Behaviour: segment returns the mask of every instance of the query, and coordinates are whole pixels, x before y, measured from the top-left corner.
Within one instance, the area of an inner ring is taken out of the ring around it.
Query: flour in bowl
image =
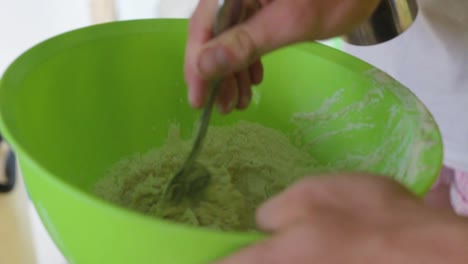
[[[181,167],[192,145],[191,140],[181,139],[178,127],[173,125],[164,146],[142,155],[137,155],[120,161],[94,186],[94,193],[105,200],[144,214],[181,223],[232,231],[255,230],[255,209],[267,199],[301,177],[312,174],[320,166],[309,153],[293,145],[286,135],[276,130],[254,123],[241,121],[232,126],[210,127],[198,161],[208,168],[212,176],[208,187],[195,199],[186,199],[178,206],[163,210],[158,205],[165,187],[170,179]]]

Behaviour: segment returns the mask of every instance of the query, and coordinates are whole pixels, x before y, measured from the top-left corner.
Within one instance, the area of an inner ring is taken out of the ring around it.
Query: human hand
[[[261,207],[257,214],[257,221],[260,228],[272,234],[270,238],[244,249],[218,264],[264,264],[278,264],[288,263],[292,264],[311,263],[323,264],[347,263],[351,264],[374,263],[386,264],[395,263],[445,263],[458,264],[465,263],[468,258],[468,220],[456,216],[450,211],[438,210],[429,207],[412,195],[403,187],[384,177],[361,175],[338,175],[332,176],[310,178],[296,184]]]
[[[252,10],[257,10],[246,22],[236,26],[217,37],[212,39],[212,27],[217,8],[217,0],[200,0],[198,5],[190,21],[188,42],[186,48],[185,69],[185,78],[189,88],[189,97],[191,105],[196,108],[202,107],[205,103],[210,81],[214,78],[224,78],[217,102],[220,112],[225,113],[231,112],[234,108],[243,109],[249,105],[252,95],[251,86],[260,83],[263,78],[263,69],[260,59],[262,55],[284,46],[303,41],[324,39],[346,33],[369,17],[378,4],[380,0],[329,0],[325,1],[317,0],[233,0],[242,1]]]

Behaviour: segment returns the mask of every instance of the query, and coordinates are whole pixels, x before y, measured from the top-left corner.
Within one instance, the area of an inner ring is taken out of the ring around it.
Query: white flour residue
[[[406,88],[387,74],[377,69],[373,69],[363,73],[371,82],[369,87],[361,87],[369,90],[363,94],[361,99],[354,99],[350,102],[345,101],[346,88],[339,89],[331,96],[325,100],[317,110],[309,113],[295,113],[290,121],[296,126],[293,136],[295,144],[301,145],[311,151],[321,151],[327,148],[333,148],[330,142],[336,141],[345,144],[349,139],[351,147],[344,153],[335,153],[337,159],[325,165],[336,170],[349,170],[373,172],[388,175],[404,184],[414,187],[423,179],[427,179],[430,168],[434,168],[434,162],[438,159],[440,135],[431,115],[420,101]],[[365,140],[362,133],[369,137],[369,145],[356,147],[352,144],[352,140],[361,141]],[[422,187],[415,192],[422,192]],[[380,119],[375,119],[377,114]]]
[[[296,113],[291,121],[294,123],[300,124],[304,122],[314,122],[314,126],[316,126],[323,122],[328,122],[331,120],[335,120],[343,117],[347,114],[351,112],[359,112],[368,106],[377,104],[383,97],[383,92],[379,89],[373,89],[366,93],[361,101],[354,102],[344,107],[338,111],[330,111],[330,109],[342,100],[342,96],[345,90],[345,88],[340,89],[328,99],[326,99],[320,108],[316,111],[309,113]]]

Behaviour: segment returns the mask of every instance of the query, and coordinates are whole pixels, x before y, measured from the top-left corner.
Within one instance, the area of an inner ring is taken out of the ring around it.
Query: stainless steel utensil
[[[363,46],[379,44],[393,39],[403,33],[412,25],[416,18],[419,10],[418,5],[416,0],[382,0],[377,8],[371,18],[348,35],[342,36],[342,39],[347,42],[354,45]]]

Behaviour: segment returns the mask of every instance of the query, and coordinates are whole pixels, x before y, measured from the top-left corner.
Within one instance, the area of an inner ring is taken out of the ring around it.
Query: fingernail
[[[199,107],[197,103],[195,95],[193,91],[191,90],[189,90],[188,95],[189,102],[192,107],[197,108]]]
[[[212,75],[220,72],[227,68],[228,62],[228,57],[224,49],[217,47],[219,48],[214,48],[208,49],[204,51],[203,52],[200,58],[200,62],[199,66],[201,71],[203,75]]]
[[[203,104],[202,100],[199,99],[199,95],[198,94],[194,88],[189,88],[188,94],[188,98],[190,105],[194,108],[201,108]]]

